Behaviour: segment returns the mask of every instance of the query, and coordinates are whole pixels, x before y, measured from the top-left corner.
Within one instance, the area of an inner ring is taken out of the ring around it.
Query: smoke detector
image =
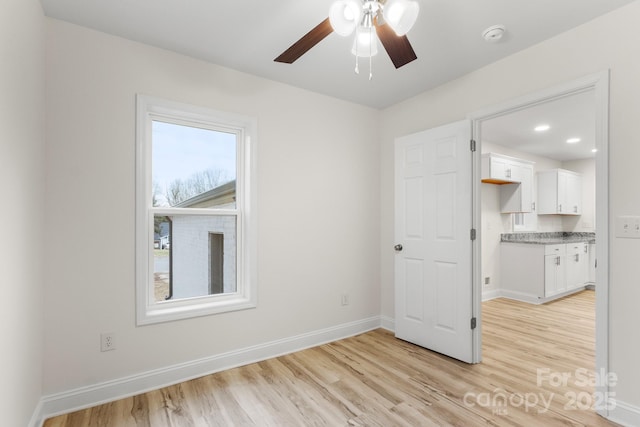
[[[504,25],[493,25],[483,31],[482,35],[485,41],[492,42],[496,42],[502,38],[506,30]]]

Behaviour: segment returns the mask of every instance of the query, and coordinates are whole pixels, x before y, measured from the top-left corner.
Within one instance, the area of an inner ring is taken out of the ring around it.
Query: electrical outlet
[[[344,306],[345,306],[349,305],[349,296],[347,293],[343,293],[341,296],[341,305]]]
[[[490,277],[488,276],[484,278],[484,285],[486,286],[490,284]]]
[[[101,351],[104,352],[108,351],[115,350],[115,335],[112,333],[102,333],[101,336]]]

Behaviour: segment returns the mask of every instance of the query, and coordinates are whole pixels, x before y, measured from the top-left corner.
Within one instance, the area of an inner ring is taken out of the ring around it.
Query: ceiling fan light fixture
[[[411,30],[417,19],[419,11],[419,5],[417,1],[413,0],[389,0],[384,4],[383,16],[386,22],[388,23],[398,36],[402,36]]]
[[[378,51],[378,46],[376,33],[374,28],[371,27],[367,28],[359,26],[356,30],[356,34],[351,52],[358,57],[371,57],[377,55]]]
[[[331,6],[329,12],[329,20],[334,31],[341,36],[348,36],[353,32],[359,22],[362,9],[358,1],[354,0],[337,0]]]

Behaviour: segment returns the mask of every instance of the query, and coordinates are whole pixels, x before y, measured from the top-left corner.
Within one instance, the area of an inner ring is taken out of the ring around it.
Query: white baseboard
[[[640,407],[634,406],[617,400],[615,409],[611,410],[608,418],[609,420],[624,426],[631,427],[640,427]]]
[[[515,291],[502,289],[500,292],[500,297],[511,299],[532,304],[542,304],[543,300],[540,299],[534,295],[526,293]]]
[[[42,426],[43,423],[45,419],[43,416],[43,403],[42,399],[40,399],[29,422],[28,427],[35,427]]]
[[[381,328],[393,332],[395,332],[395,319],[391,317],[385,316],[381,316]]]
[[[482,302],[498,298],[502,296],[501,290],[499,289],[492,289],[490,290],[482,291]]]
[[[28,427],[39,427],[50,417],[90,407],[131,396],[221,371],[283,355],[363,333],[381,327],[384,319],[378,316],[344,324],[238,350],[142,373],[64,392],[43,396]]]

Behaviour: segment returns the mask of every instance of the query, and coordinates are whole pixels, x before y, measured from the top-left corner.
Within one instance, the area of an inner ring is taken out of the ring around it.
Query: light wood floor
[[[378,330],[307,350],[207,376],[177,385],[47,420],[44,427],[113,426],[361,426],[600,426],[611,425],[590,410],[578,410],[591,399],[593,388],[580,386],[575,374],[576,368],[594,369],[594,292],[587,291],[539,307],[504,299],[483,303],[483,363],[468,365],[396,339],[388,331]],[[555,386],[546,380],[537,387],[537,371],[540,367],[552,374],[570,373],[567,385]],[[571,409],[571,392],[583,400]],[[526,408],[524,400],[534,403],[534,397],[540,400],[537,405]],[[551,402],[548,409],[541,399]]]

